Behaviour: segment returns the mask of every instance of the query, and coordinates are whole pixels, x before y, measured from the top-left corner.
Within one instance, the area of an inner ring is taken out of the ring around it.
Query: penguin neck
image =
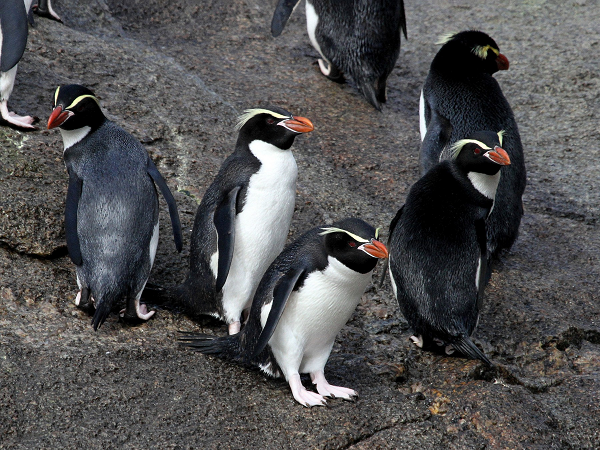
[[[262,164],[277,163],[283,159],[295,159],[290,149],[284,150],[272,144],[261,140],[255,139],[248,144],[248,148],[252,155],[259,160]]]
[[[64,147],[64,151],[76,144],[85,138],[91,131],[91,126],[85,126],[80,128],[72,130],[66,130],[59,128],[63,139]]]
[[[489,175],[477,172],[468,172],[467,177],[471,183],[474,188],[480,193],[487,198],[493,201],[495,197],[500,178],[501,173],[500,169],[495,175]]]

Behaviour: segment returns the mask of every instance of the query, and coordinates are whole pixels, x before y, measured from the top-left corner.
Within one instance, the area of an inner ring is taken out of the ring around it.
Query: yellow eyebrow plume
[[[338,232],[342,232],[347,234],[352,238],[358,242],[365,243],[369,242],[369,240],[363,238],[346,230],[340,229],[341,228],[329,227],[325,227],[327,228],[322,228],[323,232],[319,233],[320,236],[324,235]]]
[[[280,119],[290,118],[289,117],[273,111],[266,109],[258,108],[253,109],[249,109],[245,110],[243,114],[239,117],[238,122],[235,128],[236,130],[240,130],[249,120],[259,114],[269,114],[274,117]]]

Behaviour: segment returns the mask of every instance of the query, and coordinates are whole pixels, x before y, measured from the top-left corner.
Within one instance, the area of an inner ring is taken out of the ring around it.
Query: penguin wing
[[[75,265],[78,266],[82,265],[82,258],[79,239],[77,229],[77,217],[79,201],[81,196],[83,180],[76,176],[72,170],[69,170],[69,179],[65,210],[65,231],[68,251],[70,258]]]
[[[483,218],[475,221],[476,235],[480,250],[480,258],[481,264],[479,268],[478,287],[477,308],[479,312],[481,310],[485,285],[487,284],[488,278],[487,238],[487,234],[485,222]]]
[[[400,0],[399,4],[400,16],[399,20],[400,26],[400,28],[403,32],[405,39],[407,39],[407,29],[405,11],[404,4],[403,0]]]
[[[177,251],[181,253],[182,247],[182,234],[180,221],[176,203],[172,194],[164,179],[150,157],[148,157],[147,171],[154,182],[159,188],[167,203],[171,220],[175,243]]]
[[[216,283],[216,291],[220,292],[226,282],[233,257],[235,236],[235,222],[237,199],[241,186],[235,186],[227,195],[225,199],[216,209],[214,215],[214,223],[217,231],[218,239],[217,248],[218,246],[218,267]]]
[[[0,28],[2,32],[2,39],[0,53],[0,72],[6,72],[14,67],[20,60],[25,50],[28,36],[28,29],[27,12],[23,0],[2,0],[0,3]]]
[[[299,0],[279,0],[277,5],[272,19],[271,28],[271,32],[273,37],[278,37],[282,32],[287,22],[293,11],[299,2]]]
[[[403,213],[404,204],[398,211],[394,218],[392,220],[389,227],[387,246],[389,248],[393,232],[395,228]],[[382,287],[385,280],[386,274],[388,272],[389,264],[389,258],[387,258],[384,263],[381,276],[379,283],[379,287]]]
[[[304,267],[297,267],[289,271],[278,280],[273,290],[273,299],[271,308],[267,319],[253,352],[252,357],[254,359],[263,351],[274,332],[287,303],[288,298],[296,287],[300,278],[306,273]]]
[[[431,168],[443,159],[445,159],[450,155],[445,155],[444,151],[450,143],[453,128],[449,120],[436,112],[435,109],[429,109],[429,120],[427,123],[427,129],[421,145],[420,160],[422,175],[426,173]],[[427,121],[427,115],[428,105],[425,101],[425,116]]]

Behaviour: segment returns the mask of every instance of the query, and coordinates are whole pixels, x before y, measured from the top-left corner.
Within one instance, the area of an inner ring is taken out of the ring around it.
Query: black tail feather
[[[112,307],[112,302],[105,300],[97,300],[95,312],[92,319],[91,323],[95,331],[104,323],[111,311]]]
[[[235,362],[242,363],[243,357],[240,343],[239,334],[221,337],[212,335],[187,332],[181,332],[178,340],[181,346],[188,347],[196,351],[206,354],[214,355],[222,359]]]
[[[467,336],[462,336],[455,339],[452,343],[453,347],[460,352],[466,356],[473,359],[478,359],[493,367],[493,364],[485,355]]]

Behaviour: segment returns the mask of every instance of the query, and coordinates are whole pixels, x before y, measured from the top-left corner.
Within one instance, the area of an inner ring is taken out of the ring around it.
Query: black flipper
[[[485,219],[479,219],[475,221],[476,235],[480,250],[481,265],[479,271],[479,277],[478,281],[479,287],[478,291],[477,306],[478,312],[481,311],[483,300],[484,289],[489,279],[490,275],[488,272],[487,238]]]
[[[82,265],[82,258],[77,228],[77,220],[78,204],[81,196],[82,188],[82,180],[75,175],[72,171],[69,171],[69,181],[65,209],[65,232],[68,251],[70,258],[75,265],[78,266]]]
[[[298,281],[305,272],[303,268],[297,268],[281,277],[277,283],[273,291],[273,300],[270,312],[264,327],[260,335],[257,343],[253,351],[251,359],[255,358],[264,350],[274,331],[285,308],[288,298],[296,286]]]
[[[400,20],[400,28],[404,35],[405,39],[407,39],[407,31],[406,18],[404,4],[403,0],[401,0],[400,3],[400,11],[401,15]]]
[[[25,50],[28,36],[28,13],[25,8],[23,0],[2,0],[0,3],[0,26],[2,30],[2,47],[0,53],[0,72],[6,72],[13,68],[20,60]]]
[[[394,218],[392,220],[389,227],[388,238],[386,246],[389,248],[389,244],[391,240],[393,232],[397,224],[400,219],[403,212],[404,204],[398,211]],[[389,264],[389,257],[384,262],[382,275],[379,283],[379,287],[382,287],[388,270]]]
[[[271,28],[271,32],[273,37],[278,37],[282,32],[288,20],[296,6],[299,2],[299,0],[279,0],[277,5],[272,19]]]
[[[174,198],[164,179],[156,167],[151,158],[148,158],[148,162],[147,171],[154,182],[159,188],[167,203],[171,220],[175,243],[177,251],[181,253],[182,247],[182,235],[181,226],[176,203]]]
[[[421,146],[420,157],[421,174],[424,175],[428,170],[439,162],[441,154],[450,143],[451,136],[453,128],[449,120],[438,114],[435,110],[430,109],[431,117],[427,125],[427,131]],[[426,102],[426,117],[428,106]]]
[[[452,341],[452,346],[466,356],[473,359],[479,359],[487,364],[492,367],[493,365],[492,363],[485,355],[467,336],[461,336]]]
[[[241,188],[237,186],[230,191],[225,199],[216,209],[214,215],[214,222],[218,235],[218,267],[216,283],[216,293],[221,291],[227,279],[234,251],[235,235],[235,223],[236,207],[238,194]]]

